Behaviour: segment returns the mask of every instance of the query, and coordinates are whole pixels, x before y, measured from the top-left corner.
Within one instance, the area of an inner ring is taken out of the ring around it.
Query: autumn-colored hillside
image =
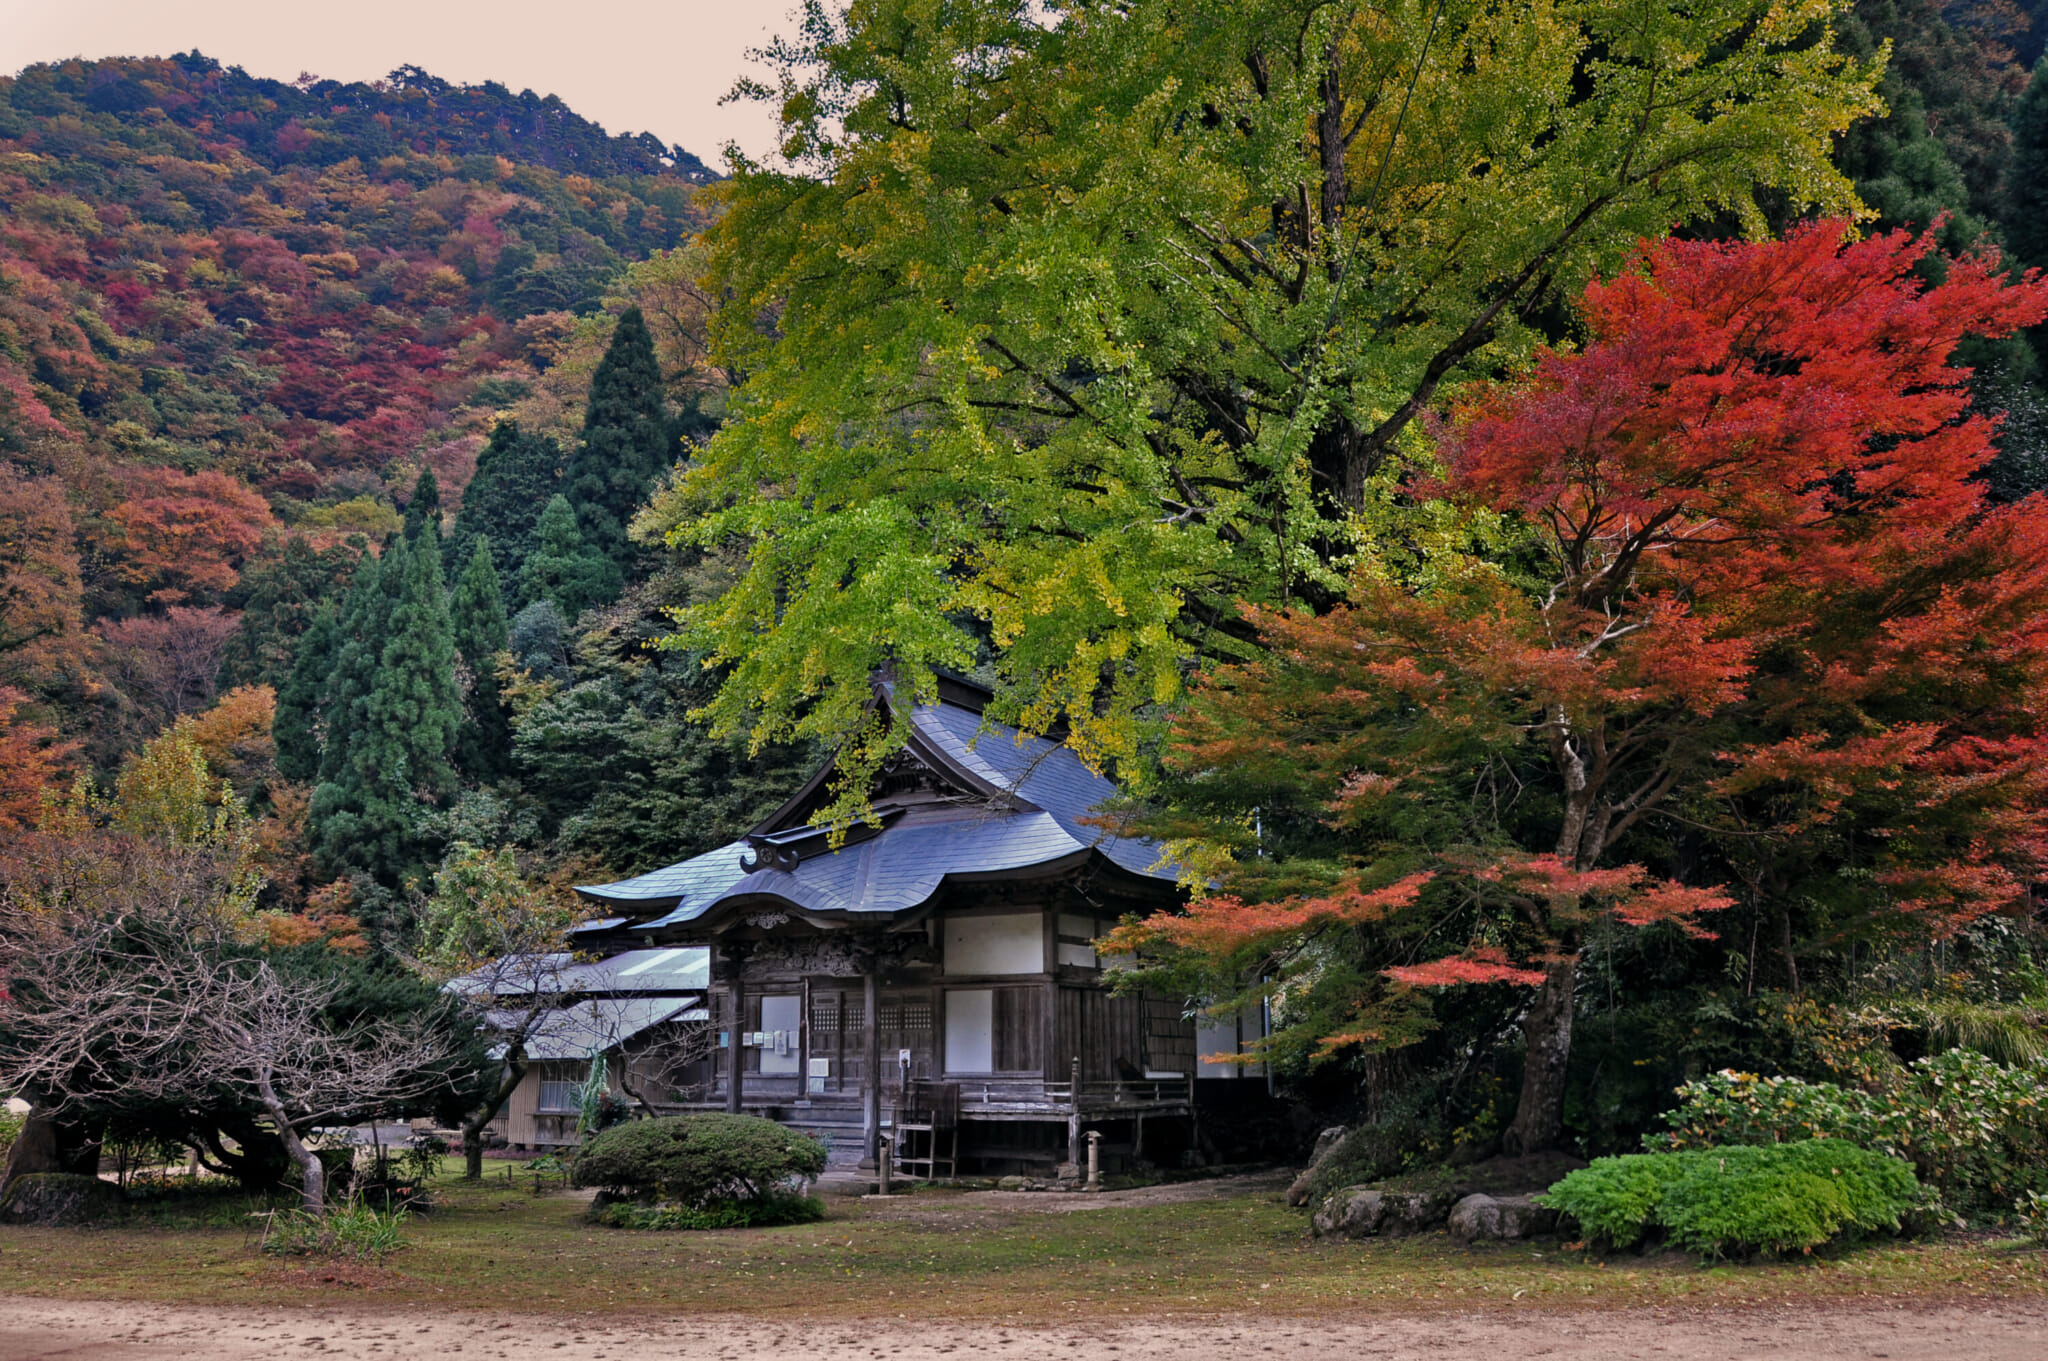
[[[451,514],[496,415],[509,409],[540,429],[580,422],[581,390],[596,355],[601,294],[624,266],[680,245],[704,219],[700,184],[715,177],[691,154],[648,137],[611,137],[552,98],[448,84],[410,67],[375,85],[268,81],[189,55],[36,66],[0,84],[0,478],[8,637],[0,654],[0,683],[26,693],[30,712],[90,738],[99,764],[184,703],[170,653],[217,653],[251,564],[281,561],[285,546],[332,547],[358,531],[374,541],[391,528],[421,468],[434,467]],[[119,666],[142,645],[147,665]]]

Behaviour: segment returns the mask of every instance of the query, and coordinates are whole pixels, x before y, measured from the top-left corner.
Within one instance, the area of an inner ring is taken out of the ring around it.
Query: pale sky
[[[303,71],[337,80],[369,80],[409,62],[453,83],[498,81],[512,89],[558,94],[576,112],[614,133],[648,131],[720,168],[719,149],[729,139],[758,157],[774,145],[773,117],[765,105],[717,103],[748,66],[743,53],[778,32],[794,31],[793,0],[342,0],[319,4],[296,0],[0,0],[0,73],[12,75],[28,64],[74,57],[163,56],[192,49],[258,76],[290,81]]]

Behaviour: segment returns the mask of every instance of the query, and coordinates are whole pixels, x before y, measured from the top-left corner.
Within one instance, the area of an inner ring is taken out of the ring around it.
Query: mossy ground
[[[275,1306],[373,1297],[380,1306],[422,1304],[542,1314],[724,1312],[780,1319],[874,1317],[1059,1321],[1126,1315],[1162,1318],[1257,1314],[1296,1316],[1484,1307],[1783,1304],[1864,1299],[1932,1301],[2048,1297],[2048,1252],[1977,1236],[1879,1245],[1781,1263],[1704,1267],[1685,1255],[1591,1259],[1553,1243],[1464,1247],[1442,1236],[1331,1244],[1310,1239],[1305,1217],[1267,1192],[1206,1200],[1049,1213],[933,1188],[896,1204],[831,1198],[826,1222],[781,1228],[693,1233],[619,1231],[589,1225],[580,1197],[529,1194],[529,1172],[475,1186],[449,1180],[436,1187],[444,1206],[409,1226],[410,1245],[378,1268],[311,1272],[262,1257],[251,1222],[223,1200],[183,1217],[170,1205],[120,1227],[0,1230],[0,1280],[12,1295]]]

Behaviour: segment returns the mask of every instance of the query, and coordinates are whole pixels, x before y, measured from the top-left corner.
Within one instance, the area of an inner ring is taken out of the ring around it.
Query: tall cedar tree
[[[585,539],[579,531],[577,517],[567,498],[558,494],[550,500],[535,530],[534,543],[520,573],[521,597],[527,601],[552,600],[566,620],[572,621],[586,609],[616,599],[622,586],[620,567]]]
[[[415,483],[412,495],[404,509],[403,532],[408,541],[417,538],[422,528],[431,528],[434,537],[439,540],[441,530],[442,508],[437,479],[432,468],[422,469]]]
[[[2048,57],[2044,57],[2035,67],[2030,83],[2013,116],[2014,148],[2008,183],[2006,235],[2014,254],[2026,265],[2048,267]]]
[[[395,588],[393,553],[388,549],[383,557],[366,556],[358,567],[340,614],[332,667],[328,674],[320,706],[323,730],[319,776],[324,783],[338,783],[347,767],[352,746],[366,719],[366,708],[385,644]]]
[[[273,731],[278,771],[286,780],[303,783],[316,779],[320,770],[320,732],[322,699],[338,655],[339,629],[335,607],[331,604],[320,609],[297,642],[297,652],[285,681],[278,689]]]
[[[475,474],[464,489],[461,508],[451,537],[452,561],[467,561],[472,543],[481,538],[489,541],[497,574],[502,583],[517,581],[519,569],[531,549],[534,531],[544,507],[555,493],[561,477],[561,450],[552,437],[522,432],[515,420],[498,422],[480,454]]]
[[[662,379],[653,341],[638,307],[631,307],[620,316],[610,345],[593,378],[581,441],[564,477],[563,489],[573,507],[584,542],[626,572],[636,556],[625,529],[646,498],[655,478],[671,461],[671,441]]]
[[[1585,350],[1544,355],[1530,380],[1489,390],[1460,414],[1443,487],[1456,504],[1527,526],[1526,556],[1515,570],[1443,553],[1419,585],[1370,568],[1357,576],[1349,605],[1323,616],[1254,610],[1270,659],[1221,670],[1176,727],[1172,762],[1189,780],[1287,788],[1315,800],[1361,851],[1358,869],[1325,892],[1257,905],[1217,896],[1124,933],[1123,947],[1181,946],[1242,963],[1426,915],[1465,922],[1468,946],[1439,960],[1383,968],[1393,982],[1422,988],[1495,981],[1530,986],[1522,1098],[1503,1142],[1510,1153],[1547,1147],[1559,1134],[1580,956],[1593,932],[1664,924],[1694,934],[1743,887],[1734,871],[1692,865],[1683,884],[1645,864],[1644,822],[1679,811],[1738,842],[1773,836],[1787,847],[1840,818],[1866,823],[1843,865],[1865,873],[1860,912],[1923,940],[2019,902],[2048,865],[2039,819],[2048,790],[2048,501],[1991,508],[1976,477],[1991,455],[1992,422],[1968,412],[1967,372],[1946,362],[1966,333],[2003,335],[2048,315],[2048,280],[2009,285],[1990,259],[1950,260],[1937,288],[1915,278],[1932,245],[1899,233],[1846,245],[1847,227],[1833,222],[1758,245],[1661,244],[1615,282],[1587,288]],[[1331,1044],[1371,1039],[1366,1016]]]
[[[456,584],[449,609],[454,645],[466,676],[465,712],[456,747],[456,763],[463,774],[475,781],[488,782],[501,778],[509,769],[511,738],[510,716],[504,705],[496,669],[496,657],[509,647],[508,622],[489,540],[479,536]]]
[[[380,572],[389,606],[383,643],[367,694],[359,707],[361,718],[333,780],[317,790],[312,811],[316,849],[329,870],[363,872],[388,888],[398,888],[423,857],[417,830],[423,809],[451,792],[456,782],[450,760],[463,711],[456,683],[454,646],[437,537],[423,532],[412,545],[400,540],[387,551]]]

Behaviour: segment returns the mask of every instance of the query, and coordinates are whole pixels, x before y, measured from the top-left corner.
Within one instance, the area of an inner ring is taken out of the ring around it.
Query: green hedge
[[[1901,1160],[1828,1138],[1788,1143],[1603,1158],[1557,1182],[1544,1199],[1547,1204],[1576,1219],[1586,1240],[1622,1249],[1659,1235],[1675,1246],[1713,1257],[1809,1251],[1841,1236],[1896,1232],[1921,1193],[1911,1166]]]
[[[801,1194],[804,1184],[820,1175],[826,1167],[826,1150],[820,1142],[764,1119],[730,1114],[700,1114],[630,1122],[595,1134],[576,1159],[573,1176],[576,1186],[602,1189],[617,1198],[649,1203],[658,1201],[700,1210],[722,1203],[754,1201]]]
[[[825,1206],[818,1197],[777,1194],[754,1200],[714,1202],[704,1207],[670,1206],[649,1206],[627,1203],[612,1203],[596,1213],[597,1222],[616,1228],[646,1230],[707,1230],[758,1227],[816,1222],[825,1218]]]

